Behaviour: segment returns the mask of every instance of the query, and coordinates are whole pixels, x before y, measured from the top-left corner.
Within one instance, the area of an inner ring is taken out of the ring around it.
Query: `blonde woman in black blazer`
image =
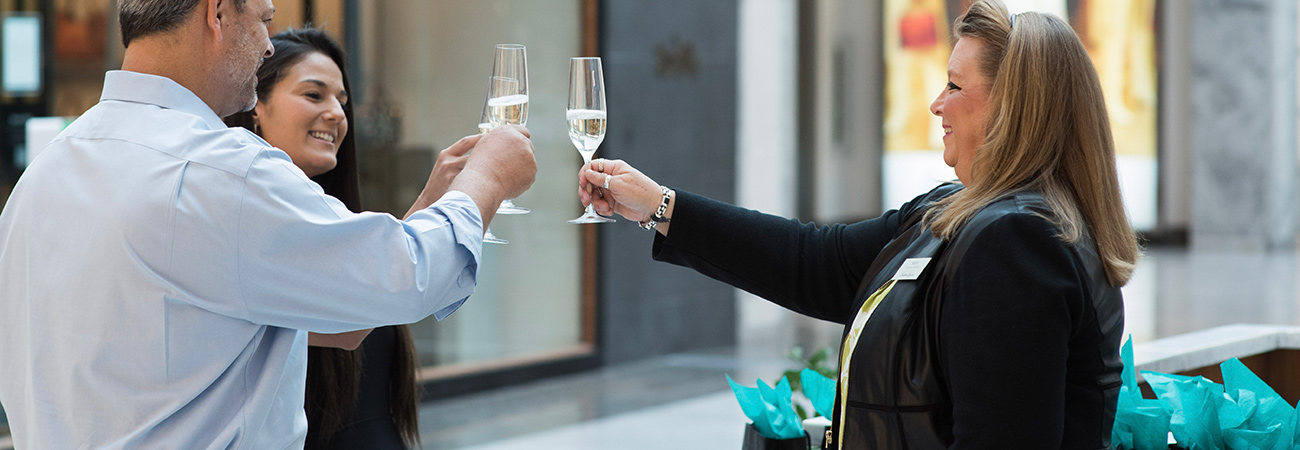
[[[1096,449],[1109,447],[1122,366],[1119,350],[1123,321],[1121,287],[1129,280],[1140,251],[1124,212],[1117,180],[1112,137],[1097,75],[1076,33],[1059,17],[1035,13],[1011,15],[998,0],[979,0],[955,22],[948,83],[930,108],[943,121],[945,162],[954,168],[959,182],[942,186],[873,220],[822,227],[759,213],[662,186],[623,161],[594,160],[580,172],[580,197],[604,215],[619,214],[657,232],[651,253],[655,259],[688,267],[806,315],[845,324],[836,406],[826,448],[987,449]]]

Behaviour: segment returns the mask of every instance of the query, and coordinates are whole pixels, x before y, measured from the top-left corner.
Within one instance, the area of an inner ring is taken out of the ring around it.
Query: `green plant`
[[[787,359],[799,364],[798,368],[785,371],[782,375],[789,381],[792,391],[807,399],[803,392],[800,373],[805,367],[832,379],[838,379],[838,361],[834,358],[835,352],[832,347],[823,347],[806,358],[804,349],[798,345],[789,349],[786,354]],[[815,411],[796,402],[793,406],[801,420],[819,416]]]

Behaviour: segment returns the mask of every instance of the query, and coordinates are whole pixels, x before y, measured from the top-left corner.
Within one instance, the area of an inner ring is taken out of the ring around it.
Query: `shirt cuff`
[[[485,230],[481,213],[477,205],[469,195],[461,191],[449,191],[428,207],[437,210],[449,219],[453,227],[456,241],[467,248],[473,253],[475,266],[481,261],[481,255]]]
[[[462,294],[449,296],[439,303],[434,312],[435,319],[441,321],[462,306],[477,286],[477,272],[481,262],[484,230],[482,218],[477,204],[466,194],[460,191],[450,191],[424,210],[438,216],[445,217],[450,224],[454,241],[470,253],[470,257],[463,261],[462,270],[453,282],[455,284],[448,290]]]

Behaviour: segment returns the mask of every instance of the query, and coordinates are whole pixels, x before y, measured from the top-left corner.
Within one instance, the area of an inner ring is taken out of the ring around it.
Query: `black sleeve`
[[[1031,214],[1012,214],[997,220],[981,231],[959,262],[943,306],[940,331],[953,404],[954,442],[950,449],[1023,448],[1060,448],[1064,429],[1067,362],[1070,337],[1085,300],[1084,273],[1049,221]]]
[[[851,309],[854,295],[863,276],[876,256],[897,233],[902,220],[920,200],[914,200],[899,210],[892,210],[877,218],[848,225],[840,224],[821,227],[741,208],[677,189],[671,228],[668,237],[656,233],[652,255],[657,260],[692,268],[700,273],[752,293],[798,313],[825,320],[842,323],[852,319]]]

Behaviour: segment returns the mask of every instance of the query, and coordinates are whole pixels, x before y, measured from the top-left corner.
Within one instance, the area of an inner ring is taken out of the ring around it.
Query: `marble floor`
[[[649,449],[680,448],[740,449],[746,419],[730,392],[724,374],[750,386],[757,377],[769,382],[794,365],[781,356],[786,347],[802,343],[741,342],[738,346],[662,356],[633,363],[606,367],[597,371],[535,382],[424,404],[421,411],[422,449],[512,450],[517,449]],[[1236,323],[1300,325],[1300,297],[1297,290],[1297,252],[1267,253],[1192,252],[1182,248],[1152,248],[1147,251],[1131,283],[1125,287],[1126,331],[1138,343],[1207,328]],[[817,342],[838,340],[839,326],[816,326],[812,334]]]

